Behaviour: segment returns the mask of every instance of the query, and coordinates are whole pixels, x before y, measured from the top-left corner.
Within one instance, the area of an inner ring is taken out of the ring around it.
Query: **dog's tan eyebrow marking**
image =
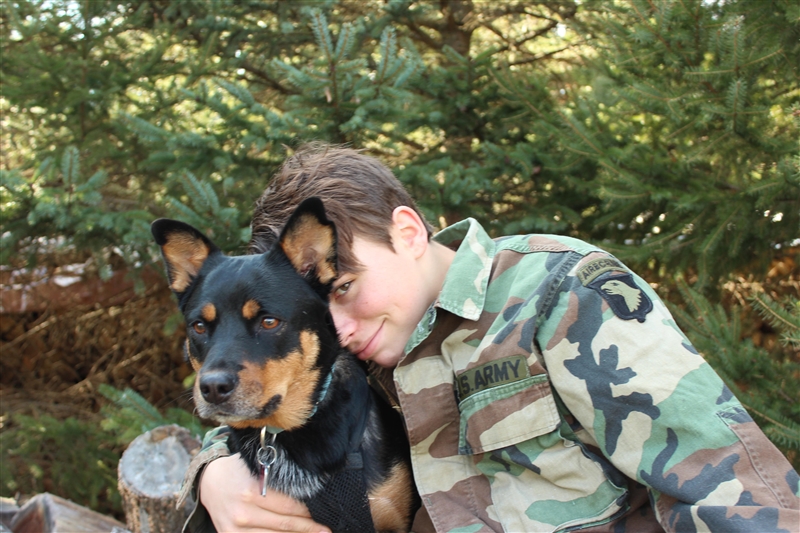
[[[211,303],[207,303],[201,310],[201,315],[203,319],[207,322],[213,322],[216,318],[217,314],[215,306]]]
[[[242,314],[245,319],[249,320],[255,317],[260,309],[260,305],[256,301],[251,299],[244,304],[242,308]]]

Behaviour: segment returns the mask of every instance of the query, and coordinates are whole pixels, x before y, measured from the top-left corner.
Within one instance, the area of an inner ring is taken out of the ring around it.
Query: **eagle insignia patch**
[[[654,308],[652,302],[645,292],[638,288],[631,274],[615,274],[607,276],[602,276],[592,281],[586,285],[599,293],[606,301],[617,316],[624,320],[636,319],[640,322],[644,322],[647,314]]]

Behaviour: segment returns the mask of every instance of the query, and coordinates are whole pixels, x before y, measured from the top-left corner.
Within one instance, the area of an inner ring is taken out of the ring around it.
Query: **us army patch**
[[[517,355],[496,360],[470,369],[457,376],[458,393],[461,401],[472,395],[487,389],[526,378],[530,375],[526,357],[521,355]]]
[[[604,257],[595,259],[590,260],[579,268],[576,275],[583,285],[586,286],[592,281],[602,274],[611,270],[626,272],[629,270],[621,263],[614,258]]]
[[[624,320],[636,319],[640,322],[644,322],[647,314],[653,309],[652,301],[635,283],[631,274],[614,274],[601,277],[590,282],[586,285],[598,292],[606,301],[617,316]]]

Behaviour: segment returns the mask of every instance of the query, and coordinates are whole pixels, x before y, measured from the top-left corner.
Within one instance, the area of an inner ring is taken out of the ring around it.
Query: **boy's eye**
[[[338,297],[342,296],[347,293],[350,288],[352,281],[350,281],[341,285],[334,290],[334,293],[336,297]]]
[[[280,321],[273,317],[264,317],[261,321],[261,326],[265,329],[273,329],[279,325]]]
[[[204,322],[199,320],[192,323],[191,326],[196,333],[201,335],[206,333],[206,326]]]

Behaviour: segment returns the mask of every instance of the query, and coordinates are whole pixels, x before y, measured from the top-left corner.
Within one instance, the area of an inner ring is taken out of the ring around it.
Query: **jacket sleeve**
[[[645,485],[660,524],[668,531],[796,531],[800,520],[799,477],[787,460],[765,436],[738,401],[682,333],[664,305],[647,283],[610,257],[593,254],[582,259],[565,278],[538,330],[537,339],[554,389],[583,430],[576,432],[624,475]]]
[[[199,481],[206,466],[213,460],[230,455],[228,444],[229,427],[221,426],[206,432],[200,451],[191,461],[187,470],[177,504],[178,509],[190,496],[197,504],[189,516],[183,528],[183,533],[217,533],[207,512],[200,502],[199,495]]]

